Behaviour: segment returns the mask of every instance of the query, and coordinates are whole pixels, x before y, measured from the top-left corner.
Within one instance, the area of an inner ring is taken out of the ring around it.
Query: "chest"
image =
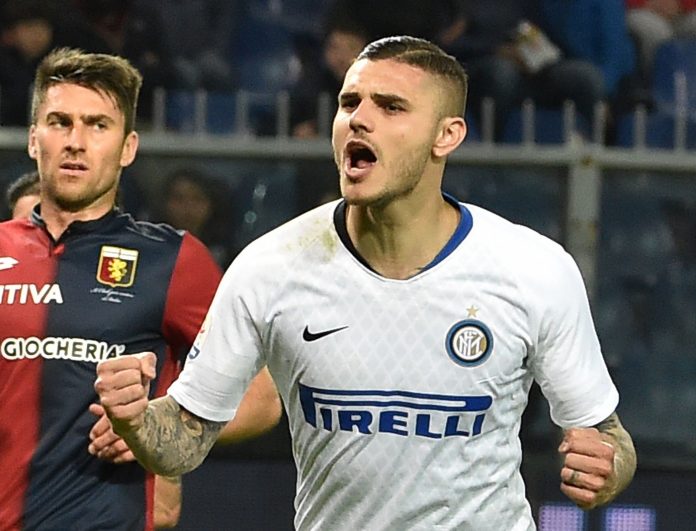
[[[432,276],[411,282],[386,282],[364,277],[355,279],[338,274],[330,278],[298,276],[276,299],[269,312],[266,342],[269,355],[269,363],[292,367],[290,385],[301,383],[320,387],[356,389],[402,389],[416,392],[503,393],[527,371],[525,365],[531,342],[527,316],[518,303],[514,287],[485,276],[449,274]]]
[[[40,337],[94,338],[105,343],[132,344],[144,339],[148,335],[159,333],[172,265],[170,260],[157,255],[154,250],[115,238],[96,241],[87,238],[54,248],[29,241],[0,248],[0,254],[13,263],[0,272],[0,338],[33,336]]]

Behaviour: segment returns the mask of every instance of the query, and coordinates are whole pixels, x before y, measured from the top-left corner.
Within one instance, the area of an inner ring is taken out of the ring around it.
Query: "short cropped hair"
[[[39,195],[40,191],[40,179],[38,171],[32,171],[23,174],[15,180],[10,183],[6,191],[6,199],[8,208],[11,213],[14,209],[16,204],[22,197],[30,195]]]
[[[413,66],[440,77],[445,80],[449,87],[451,93],[445,108],[446,114],[454,116],[464,116],[468,89],[468,77],[464,68],[456,58],[448,54],[435,44],[427,40],[409,36],[394,36],[379,39],[368,44],[357,57],[356,61],[366,59],[372,61],[390,59]]]
[[[37,110],[44,100],[48,89],[55,85],[66,83],[74,84],[103,93],[112,99],[124,116],[125,135],[134,130],[138,97],[142,82],[142,77],[139,71],[126,59],[115,55],[88,53],[78,49],[58,48],[47,55],[38,66],[35,76],[31,112],[31,120],[34,125],[37,120]]]

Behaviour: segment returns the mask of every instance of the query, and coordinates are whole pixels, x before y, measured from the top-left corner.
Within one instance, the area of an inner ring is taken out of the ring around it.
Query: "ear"
[[[121,157],[120,162],[121,167],[126,167],[130,165],[134,160],[136,155],[139,144],[139,137],[136,131],[131,131],[126,137],[123,144]]]
[[[453,117],[449,116],[442,119],[440,123],[440,128],[432,148],[432,152],[433,156],[440,158],[448,156],[452,152],[462,143],[466,136],[467,132],[467,128],[465,120],[461,117]]]
[[[30,158],[36,160],[37,158],[37,148],[35,132],[35,125],[31,125],[28,136],[28,145],[27,147]]]

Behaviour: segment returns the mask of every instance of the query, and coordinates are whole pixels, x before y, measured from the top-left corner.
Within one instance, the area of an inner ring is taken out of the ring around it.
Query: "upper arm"
[[[203,243],[186,232],[183,237],[175,266],[169,284],[163,321],[163,330],[167,343],[177,355],[185,355],[192,344],[204,320],[222,276],[221,270]]]
[[[609,374],[596,333],[584,284],[580,271],[570,255],[564,252],[549,254],[549,270],[543,277],[536,275],[529,280],[530,290],[527,295],[534,303],[537,320],[531,337],[536,339],[530,365],[535,377],[549,403],[553,422],[564,428],[575,426],[589,427],[610,415],[618,404],[618,393]]]

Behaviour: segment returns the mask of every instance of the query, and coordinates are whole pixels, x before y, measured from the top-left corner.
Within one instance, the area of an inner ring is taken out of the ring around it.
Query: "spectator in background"
[[[666,41],[675,38],[696,38],[696,0],[626,0],[626,19],[629,30],[638,46],[640,71],[646,83],[650,78],[652,74],[655,52],[660,45]]]
[[[623,0],[538,0],[539,22],[542,28],[561,49],[564,55],[570,60],[590,62],[600,69],[603,88],[603,98],[609,102],[616,113],[631,110],[644,96],[637,82],[635,49],[626,24]]]
[[[152,120],[154,91],[158,86],[169,90],[175,86],[176,80],[174,69],[166,48],[165,31],[158,6],[142,0],[72,0],[75,6],[91,25],[96,33],[107,43],[110,52],[126,58],[143,73],[143,83],[138,108],[138,121],[146,124]]]
[[[40,196],[40,184],[38,171],[32,171],[23,174],[9,185],[6,192],[6,199],[8,208],[12,219],[23,218],[28,218],[35,205],[39,202]]]
[[[231,41],[237,16],[238,2],[231,0],[139,0],[147,4],[155,6],[160,15],[166,53],[173,64],[176,86],[187,89],[202,88],[213,91],[227,91],[234,88],[234,80],[230,58]],[[259,35],[258,39],[263,39],[264,35]]]
[[[354,59],[367,43],[367,31],[348,16],[334,16],[327,21],[326,32],[322,42],[320,56],[315,58],[314,62],[305,65],[300,79],[291,92],[291,135],[298,138],[316,138],[321,133],[328,137],[330,132],[330,125],[337,108],[337,96],[342,85],[344,76]],[[328,106],[322,110],[321,103],[323,97]]]
[[[605,98],[606,94],[601,72],[598,67],[586,59],[561,55],[553,39],[549,40],[537,26],[530,23],[536,12],[531,1],[501,0],[494,2],[477,2],[470,0],[461,0],[459,12],[440,31],[440,41],[445,49],[456,57],[465,65],[471,80],[470,103],[473,117],[481,121],[481,106],[484,98],[491,98],[495,104],[494,135],[497,140],[501,138],[510,111],[520,106],[525,99],[531,99],[543,107],[560,108],[565,100],[573,101],[579,113],[591,121],[595,104]],[[526,46],[531,40],[532,46]]]
[[[231,221],[224,214],[224,199],[227,194],[223,189],[223,184],[216,182],[205,173],[195,168],[182,167],[169,174],[165,179],[158,211],[154,215],[154,221],[164,222],[176,228],[189,231],[206,245],[219,265],[223,267],[227,266],[234,256]]]
[[[75,11],[54,0],[5,0],[0,11],[0,21],[2,28],[0,51],[0,125],[24,126],[28,124],[30,90],[36,67],[42,58],[54,47],[71,46],[94,52],[104,52],[108,50],[106,43],[95,34],[84,20]]]
[[[368,42],[382,37],[398,35],[407,35],[430,39],[435,39],[442,25],[449,22],[446,18],[453,10],[457,10],[462,0],[439,0],[435,2],[419,0],[380,0],[378,9],[374,9],[374,2],[370,0],[335,0],[328,11],[335,16],[348,15],[367,31]]]

